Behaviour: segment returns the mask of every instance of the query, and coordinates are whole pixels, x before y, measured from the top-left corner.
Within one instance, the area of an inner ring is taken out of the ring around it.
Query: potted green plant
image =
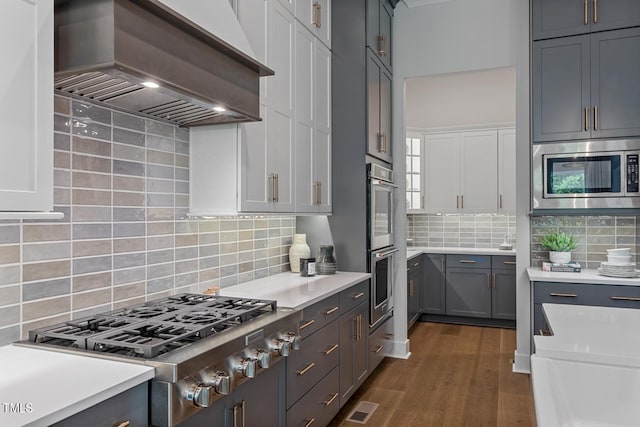
[[[541,245],[549,250],[549,257],[551,262],[564,264],[571,261],[571,251],[576,248],[576,244],[572,234],[562,231],[558,232],[547,233],[541,240]]]

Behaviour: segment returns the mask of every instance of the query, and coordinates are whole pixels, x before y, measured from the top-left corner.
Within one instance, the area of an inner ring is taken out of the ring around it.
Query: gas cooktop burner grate
[[[211,335],[216,334],[260,316],[276,311],[276,302],[261,300],[193,294],[180,294],[139,305],[116,310],[35,330],[29,332],[29,340],[33,342],[136,357],[152,358]]]

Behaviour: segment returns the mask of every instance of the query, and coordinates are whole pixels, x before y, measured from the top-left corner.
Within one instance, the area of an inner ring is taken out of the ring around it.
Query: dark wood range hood
[[[184,126],[190,126],[261,120],[259,114],[259,77],[275,74],[272,70],[156,0],[55,0],[55,90],[105,103],[117,108],[138,113]],[[155,83],[159,87],[152,88],[145,86],[145,82]],[[227,111],[215,111],[213,107],[222,107]]]

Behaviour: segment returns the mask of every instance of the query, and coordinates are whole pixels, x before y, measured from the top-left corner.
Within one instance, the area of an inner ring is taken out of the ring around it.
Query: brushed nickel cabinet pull
[[[277,173],[275,175],[275,202],[279,202],[279,177]]]
[[[412,278],[409,282],[409,295],[410,297],[413,296],[413,282]]]
[[[314,11],[314,20],[313,18],[312,24],[317,28],[321,28],[321,5],[317,2],[316,1],[313,5]]]
[[[458,261],[461,263],[476,263],[476,260],[469,260],[463,259]]]
[[[335,306],[337,307],[334,307],[328,310],[323,314],[328,315],[329,315],[339,310],[339,307]]]
[[[632,301],[640,301],[640,297],[633,297],[615,296],[610,296],[610,299],[613,300]]]
[[[598,130],[598,107],[596,106],[594,106],[594,130]]]
[[[377,346],[375,350],[373,352],[376,354],[380,352],[384,347],[382,345],[378,345],[380,346]]]
[[[242,414],[242,427],[246,427],[246,412],[245,414],[246,408],[246,400],[242,400],[241,404]]]
[[[460,196],[461,202],[461,209],[464,209],[464,196],[462,195]]]
[[[308,422],[304,425],[304,427],[308,427],[312,425],[315,421],[315,418],[309,418],[311,419],[306,419],[304,420]]]
[[[315,364],[314,362],[311,362],[303,369],[299,371],[297,371],[297,375],[299,376],[303,376],[305,374],[316,365]]]
[[[274,202],[274,196],[275,192],[274,187],[274,176],[273,174],[269,174],[268,177],[268,185],[270,194],[268,195],[268,199],[270,202]]]
[[[456,195],[456,208],[458,209],[460,208],[459,203],[459,195]]]
[[[588,25],[588,0],[584,0],[584,24],[587,25]]]
[[[358,293],[354,295],[353,295],[352,299],[356,300],[357,299],[362,298],[360,297],[364,296],[364,292],[360,292]]]
[[[553,292],[549,294],[550,296],[559,297],[577,297],[578,295],[574,293],[557,293]]]
[[[315,323],[315,320],[312,319],[301,325],[300,324],[299,330],[302,330],[310,326],[314,323]]]
[[[322,203],[322,182],[320,181],[318,181],[318,205],[321,205]]]
[[[496,289],[496,274],[494,271],[493,276],[493,289]]]
[[[516,262],[512,261],[504,261],[503,263],[506,265],[516,265]]]
[[[486,273],[487,281],[487,289],[490,289],[491,288],[490,279],[490,273]]]
[[[128,427],[130,426],[130,422],[129,420],[125,420],[127,421],[119,422],[114,424],[114,427]]]
[[[421,196],[421,209],[424,209],[425,205],[424,207],[424,196]]]
[[[584,107],[584,130],[587,131],[589,130],[589,107]]]
[[[324,352],[325,357],[326,356],[330,354],[335,351],[335,350],[339,348],[339,346],[338,344],[334,344],[334,345]]]
[[[381,34],[378,38],[379,44],[379,55],[383,57],[386,56],[386,36],[385,34]]]
[[[335,400],[339,395],[339,393],[334,393],[328,400],[321,402],[326,406],[330,406]]]
[[[503,207],[503,197],[501,193],[499,196],[499,208],[502,209]]]
[[[376,133],[377,143],[377,150],[380,154],[381,153],[383,152],[382,143],[382,134],[380,133]]]
[[[597,23],[598,21],[598,0],[594,0],[594,5],[593,9],[594,13],[594,21],[592,22]]]

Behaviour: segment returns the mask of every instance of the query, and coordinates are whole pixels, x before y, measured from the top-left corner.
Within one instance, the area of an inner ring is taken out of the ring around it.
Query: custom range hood
[[[214,33],[215,29],[206,29],[167,6],[168,0],[55,0],[55,90],[105,103],[116,108],[149,116],[184,126],[190,126],[261,120],[259,116],[259,77],[275,74],[271,70]],[[225,12],[232,11],[227,0],[206,0]],[[227,19],[226,26],[239,24],[233,15],[233,22]],[[190,0],[183,0],[185,6]]]

